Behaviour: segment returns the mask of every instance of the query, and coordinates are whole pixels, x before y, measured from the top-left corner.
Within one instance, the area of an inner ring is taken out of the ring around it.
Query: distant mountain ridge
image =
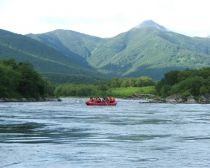
[[[27,62],[32,63],[36,70],[41,72],[46,76],[51,78],[54,81],[58,79],[62,81],[72,81],[76,80],[81,81],[85,80],[90,81],[96,79],[100,77],[100,75],[96,73],[92,68],[88,67],[84,67],[74,60],[75,56],[73,54],[66,56],[57,50],[36,40],[34,40],[26,36],[18,34],[3,30],[0,30],[0,59],[14,59],[20,62]]]
[[[61,44],[64,46],[68,46],[69,51],[73,52],[78,55],[78,57],[85,60],[88,65],[94,68],[98,71],[105,74],[110,74],[113,76],[136,76],[147,75],[152,77],[155,79],[160,79],[166,71],[175,69],[196,68],[210,65],[210,42],[209,38],[196,38],[190,37],[167,30],[165,27],[158,24],[151,20],[147,20],[126,32],[120,34],[112,38],[100,38],[87,35],[81,33],[63,30],[36,35],[29,35],[29,36],[42,42],[56,49],[56,44]],[[54,44],[47,42],[44,38],[51,38],[57,36],[53,38]]]
[[[81,56],[84,58],[88,57],[91,53],[91,52],[103,39],[98,37],[92,36],[85,34],[69,30],[64,30],[58,29],[53,31],[41,34],[28,34],[27,36],[44,43],[55,49],[60,51],[68,55],[69,53],[71,54],[73,53],[78,55],[76,56]]]
[[[147,20],[143,22],[135,27],[136,28],[149,28],[158,29],[163,31],[167,31],[168,30],[164,27],[158,24],[152,20]]]
[[[53,80],[57,80],[63,82],[80,81],[81,79],[88,82],[93,81],[105,76],[112,77],[135,77],[144,75],[149,76],[155,79],[160,79],[164,74],[166,72],[177,69],[198,68],[206,66],[210,66],[210,38],[205,38],[191,37],[176,33],[169,30],[163,26],[158,24],[151,20],[147,20],[126,32],[125,32],[111,38],[103,38],[92,36],[74,31],[60,29],[41,34],[29,34],[25,36],[2,30],[0,30],[0,58],[13,58],[19,61],[31,62],[35,68]],[[68,78],[71,80],[64,80]]]

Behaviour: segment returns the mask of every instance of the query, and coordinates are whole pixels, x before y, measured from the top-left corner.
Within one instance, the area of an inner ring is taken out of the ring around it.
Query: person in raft
[[[107,97],[109,98],[108,102],[112,103],[115,102],[115,98],[113,97]]]
[[[107,102],[111,103],[115,102],[115,98],[113,97],[105,97],[102,99],[99,97],[94,98],[90,97],[90,101],[93,102],[97,102],[98,103],[103,102]]]

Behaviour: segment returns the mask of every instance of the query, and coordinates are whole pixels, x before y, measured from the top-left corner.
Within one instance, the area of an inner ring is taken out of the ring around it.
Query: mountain
[[[94,68],[99,72],[113,76],[135,76],[148,75],[155,79],[160,79],[163,75],[166,72],[177,69],[196,68],[206,66],[210,66],[210,38],[204,38],[190,37],[170,31],[151,20],[147,20],[126,32],[120,34],[112,38],[100,38],[68,30],[56,30],[51,32],[40,34],[29,34],[28,36],[51,47],[67,56],[71,55],[74,60],[79,60],[80,65]]]
[[[54,81],[58,81],[65,82],[65,81],[72,82],[79,82],[84,81],[88,82],[96,80],[100,78],[100,74],[96,73],[93,69],[89,67],[87,68],[78,63],[78,60],[75,60],[75,56],[74,53],[70,54],[67,56],[60,52],[60,51],[46,45],[36,40],[34,40],[26,36],[18,34],[3,30],[0,30],[0,59],[14,59],[20,62],[28,62],[32,64],[36,69],[49,78]]]
[[[87,66],[86,58],[90,56],[93,49],[95,49],[100,43],[104,41],[104,39],[98,37],[92,36],[85,34],[69,30],[63,30],[60,29],[41,34],[28,34],[27,36],[39,41],[59,51],[68,57],[73,55],[74,56],[74,60],[80,62],[80,64],[83,63],[83,67],[85,65]]]
[[[160,79],[164,73],[170,70],[175,69],[195,68],[210,65],[210,40],[203,38],[193,38],[169,31],[163,27],[158,25],[151,22],[146,22],[141,25],[108,40],[99,47],[93,51],[91,55],[88,59],[89,64],[93,67],[97,68],[100,72],[113,73],[120,76],[133,76],[148,75],[156,79]]]
[[[27,61],[32,63],[36,69],[52,78],[53,78],[56,73],[58,80],[62,80],[67,74],[70,79],[79,78],[78,80],[88,78],[96,78],[103,73],[104,75],[125,77],[128,76],[135,76],[148,75],[155,79],[160,79],[165,72],[176,69],[197,68],[205,66],[210,66],[210,38],[206,38],[190,37],[170,31],[163,26],[160,25],[151,20],[147,20],[126,32],[125,32],[111,38],[101,38],[69,30],[61,30],[61,29],[41,34],[29,34],[26,36],[20,35],[2,30],[0,30],[0,58],[14,58],[20,61]]]
[[[148,28],[157,29],[165,31],[166,31],[168,30],[164,27],[158,24],[152,20],[147,20],[143,22],[135,27],[135,28],[139,29],[140,28]]]

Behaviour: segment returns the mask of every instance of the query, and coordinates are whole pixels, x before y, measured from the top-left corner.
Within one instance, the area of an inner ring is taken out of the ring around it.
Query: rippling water
[[[33,168],[38,167],[51,168],[65,168],[70,167],[77,168],[81,167],[90,168],[172,168],[183,168],[202,168],[210,167],[210,105],[143,104],[136,100],[120,100],[116,107],[89,107],[84,104],[85,99],[72,98],[70,99],[65,99],[61,102],[18,103],[0,103],[0,167],[11,168]]]

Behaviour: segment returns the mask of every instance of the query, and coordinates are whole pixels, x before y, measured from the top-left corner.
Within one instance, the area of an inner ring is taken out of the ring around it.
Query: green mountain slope
[[[0,59],[8,59],[12,58],[18,61],[27,62],[33,64],[36,69],[52,79],[54,81],[58,80],[63,81],[68,81],[68,82],[76,80],[76,81],[89,82],[99,78],[99,74],[95,73],[91,68],[85,68],[78,64],[72,57],[68,57],[64,55],[60,52],[44,44],[25,36],[9,32],[4,30],[0,30]]]
[[[155,79],[160,79],[165,72],[175,69],[197,68],[210,65],[210,38],[193,38],[169,31],[162,26],[150,20],[143,23],[124,33],[122,33],[112,38],[104,39],[72,31],[62,30],[57,30],[47,33],[37,35],[33,34],[27,35],[57,50],[67,56],[70,55],[73,60],[77,60],[78,63],[84,67],[91,67],[96,69],[96,71],[113,76],[136,76],[147,75],[152,77]]]
[[[77,32],[69,30],[61,30],[59,29],[57,30],[41,34],[28,34],[27,36],[39,41],[59,51],[65,55],[72,58],[76,61],[77,61],[84,66],[86,65],[87,66],[86,58],[91,55],[91,51],[97,47],[100,43],[104,41],[103,39],[98,37],[92,36]]]
[[[127,32],[121,34],[113,38],[109,39],[99,47],[93,51],[91,56],[88,58],[88,62],[94,67],[98,69],[99,71],[109,73],[114,73],[120,76],[133,76],[148,75],[156,79],[160,79],[164,73],[172,69],[196,68],[210,65],[210,40],[206,38],[194,38],[171,32],[167,30],[163,27],[151,21],[147,21],[136,27]]]

